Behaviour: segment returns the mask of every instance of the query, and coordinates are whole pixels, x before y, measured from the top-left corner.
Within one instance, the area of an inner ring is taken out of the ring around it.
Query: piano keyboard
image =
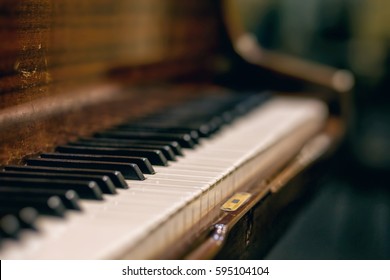
[[[113,128],[59,147],[52,153],[43,154],[27,161],[25,166],[5,166],[0,174],[0,259],[105,259],[128,258],[153,258],[169,248],[178,239],[205,219],[211,223],[214,217],[209,214],[253,177],[266,179],[291,159],[306,142],[322,128],[327,115],[324,105],[315,100],[278,97],[266,98],[262,95],[227,95],[201,98],[179,107]]]

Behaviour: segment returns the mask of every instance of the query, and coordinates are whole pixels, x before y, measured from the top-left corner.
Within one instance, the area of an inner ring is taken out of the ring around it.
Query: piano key
[[[21,209],[13,209],[15,208],[8,209],[4,207],[0,211],[0,216],[9,215],[9,214],[13,215],[17,218],[19,223],[22,228],[37,230],[36,226],[36,222],[38,217],[38,211],[34,208],[30,207],[26,207]]]
[[[174,122],[179,123],[177,122],[185,123],[193,121],[201,121],[206,122],[210,121],[214,118],[219,118],[221,114],[227,110],[227,108],[223,108],[218,106],[202,106],[205,108],[196,109],[196,104],[190,103],[192,104],[187,104],[192,108],[186,108],[182,106],[182,110],[178,109],[170,110],[169,112],[157,113],[147,116],[140,120],[153,121]],[[204,105],[211,105],[210,103]]]
[[[0,185],[3,187],[14,187],[30,189],[35,189],[58,190],[74,190],[81,198],[99,200],[103,200],[102,192],[98,185],[93,181],[86,181],[64,180],[51,180],[32,178],[14,178],[0,177]]]
[[[205,116],[201,112],[200,115],[192,115],[186,116],[190,118],[188,118],[178,115],[168,116],[162,117],[158,115],[157,116],[153,116],[147,119],[150,123],[150,121],[162,124],[169,125],[162,128],[173,130],[185,130],[196,131],[199,135],[199,130],[202,126],[206,127],[210,133],[213,133],[220,129],[226,123],[222,117],[214,114]],[[174,125],[180,125],[184,127],[174,127]],[[173,128],[168,126],[173,124]]]
[[[117,126],[117,127],[109,131],[127,131],[131,132],[135,131],[144,132],[150,132],[167,133],[180,134],[182,133],[189,134],[193,140],[195,140],[197,144],[199,141],[199,134],[197,130],[181,128],[158,127],[148,126],[143,126],[136,123],[133,124],[129,123],[131,124],[126,124]]]
[[[178,174],[166,173],[169,171],[165,171],[167,172],[157,174],[153,177],[148,178],[149,182],[161,182],[165,180],[167,180],[176,182],[180,181],[185,182],[207,183],[212,184],[214,179],[214,176],[207,176],[209,177],[203,176],[195,176],[185,175],[184,171],[182,174]]]
[[[145,132],[132,132],[110,131],[100,132],[93,135],[96,137],[108,138],[123,139],[128,139],[151,140],[163,140],[176,141],[184,148],[194,148],[197,142],[192,139],[191,135],[183,133],[182,134],[176,133],[177,134],[171,133],[167,133]]]
[[[125,139],[103,138],[96,138],[90,137],[92,138],[81,138],[76,141],[81,142],[91,142],[102,143],[123,145],[132,144],[144,144],[149,145],[147,144],[156,145],[168,145],[177,156],[183,156],[183,153],[182,148],[178,142],[177,141],[173,141],[165,140],[167,141],[151,140],[145,140],[129,139]]]
[[[152,119],[145,121],[139,122],[139,125],[143,125],[149,127],[155,127],[165,129],[171,129],[187,131],[196,131],[200,137],[208,137],[218,131],[222,126],[231,122],[231,119],[228,119],[229,114],[226,113],[226,117],[220,116],[214,116],[201,120],[197,118],[189,120],[184,120],[178,121],[179,118],[169,119]]]
[[[211,126],[210,127],[211,132],[214,133],[220,129],[225,123],[222,117],[217,116],[213,116],[210,120],[207,121],[207,125]]]
[[[58,196],[61,200],[65,207],[70,210],[76,210],[80,211],[81,209],[79,202],[79,197],[77,193],[73,190],[50,189],[30,188],[19,187],[11,186],[0,186],[0,196],[7,197],[15,196],[19,197],[23,196],[32,197],[43,197],[47,198],[51,196]]]
[[[11,214],[0,214],[0,236],[16,238],[18,235],[20,228],[20,224],[16,216]]]
[[[147,174],[154,174],[155,172],[153,167],[150,162],[147,158],[137,157],[115,156],[90,155],[84,154],[75,154],[53,153],[45,153],[40,155],[41,158],[62,159],[84,160],[89,161],[117,162],[124,163],[133,163],[138,166],[142,173]]]
[[[73,142],[67,143],[67,145],[74,146],[95,147],[109,148],[128,149],[134,149],[132,148],[140,149],[138,148],[145,149],[153,149],[161,151],[168,161],[175,161],[177,160],[175,155],[172,149],[168,145],[148,144],[116,144],[118,143],[113,144],[109,143],[94,142],[90,142],[82,141],[84,142],[75,141],[77,142]]]
[[[163,129],[195,131],[202,137],[205,137],[210,135],[219,129],[223,123],[222,123],[220,118],[215,116],[191,116],[191,115],[186,118],[182,116],[177,116],[175,115],[171,117],[152,116],[143,120],[136,122],[140,125],[144,125],[148,127],[155,127]],[[204,133],[207,132],[207,135]]]
[[[51,196],[47,198],[43,197],[16,197],[0,196],[0,211],[3,207],[8,208],[21,209],[27,207],[31,207],[35,208],[38,212],[42,214],[61,217],[65,216],[66,207],[63,204],[61,200],[58,196]]]
[[[147,149],[128,149],[106,148],[83,147],[81,146],[60,146],[55,150],[60,153],[81,154],[106,155],[109,156],[124,156],[143,157],[147,158],[152,165],[168,166],[168,162],[166,158],[159,150]],[[142,178],[142,174],[140,171],[140,178]]]
[[[202,129],[204,132],[202,136],[207,136],[204,134],[210,134],[219,129],[223,125],[230,122],[236,117],[251,110],[255,106],[264,101],[265,98],[258,95],[253,95],[251,96],[235,96],[227,100],[225,97],[221,98],[220,97],[216,98],[212,97],[204,100],[199,100],[185,104],[179,108],[175,108],[167,112],[152,115],[144,118],[136,123],[130,123],[120,126],[120,129],[129,127],[134,130],[134,126],[139,127],[146,127],[146,129],[164,130],[175,129],[187,131],[192,127],[196,127],[193,130],[202,134]]]
[[[126,179],[139,180],[144,180],[145,178],[138,166],[134,164],[130,163],[121,163],[105,162],[93,161],[71,160],[54,159],[38,158],[28,159],[26,161],[27,165],[36,166],[57,167],[61,167],[83,169],[91,169],[102,170],[117,171],[121,172]],[[58,148],[58,151],[63,151],[64,153],[67,149]]]
[[[8,166],[4,166],[2,170],[9,171],[19,171],[36,172],[59,173],[63,174],[86,175],[90,175],[105,176],[109,177],[112,182],[116,188],[128,189],[128,186],[122,174],[118,171],[103,170],[88,169],[66,168],[47,167],[43,166],[14,166],[10,165]]]
[[[104,194],[116,194],[115,187],[112,182],[108,176],[86,175],[69,174],[37,172],[15,171],[5,171],[0,173],[0,177],[21,178],[38,178],[45,179],[66,180],[70,180],[83,181],[87,180],[96,182]]]
[[[193,122],[184,124],[178,121],[150,120],[142,120],[136,122],[141,126],[157,127],[169,129],[188,130],[192,130],[196,131],[199,135],[201,137],[210,137],[213,132],[214,132],[212,128],[209,124],[202,122]]]

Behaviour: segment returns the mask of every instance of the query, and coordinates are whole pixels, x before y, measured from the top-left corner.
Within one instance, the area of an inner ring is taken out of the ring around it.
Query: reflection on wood
[[[0,47],[0,108],[30,101],[50,94],[52,85],[59,82],[103,78],[115,68],[132,67],[183,60],[194,61],[210,53],[215,46],[218,20],[215,16],[215,4],[210,1],[147,0],[143,1],[127,0],[110,1],[106,0],[93,1],[89,0],[71,1],[38,0],[16,1],[5,0],[0,2],[0,39],[2,43]],[[148,80],[147,75],[143,75],[143,79]]]

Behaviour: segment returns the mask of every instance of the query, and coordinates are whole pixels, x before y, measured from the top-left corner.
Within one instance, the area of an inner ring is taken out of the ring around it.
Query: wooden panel
[[[123,122],[124,120],[133,119],[143,115],[161,110],[167,106],[172,106],[190,98],[212,91],[214,94],[219,89],[214,87],[189,85],[148,87],[136,88],[137,87],[126,88],[116,84],[103,83],[74,88],[68,88],[64,93],[39,99],[23,104],[0,110],[0,165],[16,163],[21,164],[24,158],[36,154],[53,151],[54,147],[76,139],[81,136],[87,136],[93,133]]]
[[[52,87],[65,82],[76,82],[94,79],[105,79],[113,73],[117,73],[116,69],[129,69],[135,71],[141,66],[158,64],[168,66],[167,62],[175,63],[184,61],[183,66],[193,64],[192,69],[174,67],[168,71],[172,77],[193,70],[194,65],[201,66],[201,62],[214,48],[216,44],[218,24],[217,9],[217,1],[181,0],[115,0],[80,0],[76,2],[69,0],[28,0],[22,1],[0,0],[0,83],[0,108],[27,102],[49,95],[57,90]],[[143,71],[143,77],[135,75],[137,80],[151,80]],[[167,74],[163,66],[160,73]]]

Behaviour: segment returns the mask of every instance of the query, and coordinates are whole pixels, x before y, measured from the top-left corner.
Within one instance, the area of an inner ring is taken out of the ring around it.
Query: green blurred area
[[[386,0],[236,0],[243,21],[248,31],[253,32],[263,47],[279,51],[340,68],[348,69],[354,73],[357,81],[353,100],[356,113],[356,117],[347,149],[354,162],[368,168],[379,169],[390,171],[390,115],[390,1]]]
[[[344,146],[333,160],[333,168],[324,181],[320,182],[321,189],[266,258],[273,259],[390,259],[390,253],[390,63],[390,0],[236,0],[241,12],[241,17],[248,31],[253,32],[263,47],[341,68],[349,69],[355,75],[356,83],[353,95],[354,120]]]

